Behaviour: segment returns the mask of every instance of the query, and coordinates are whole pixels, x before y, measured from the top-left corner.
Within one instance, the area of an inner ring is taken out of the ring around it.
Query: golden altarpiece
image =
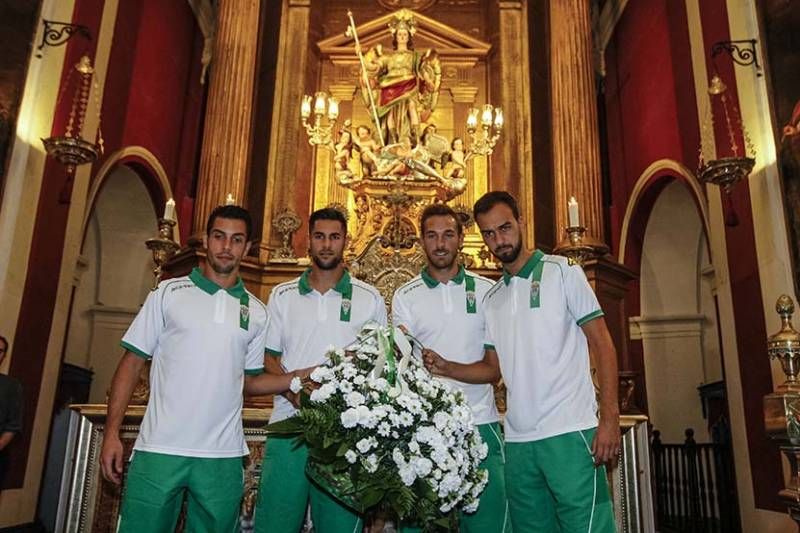
[[[387,0],[352,2],[353,14],[342,1],[283,0],[265,187],[254,187],[251,181],[264,174],[245,168],[254,143],[246,118],[237,121],[226,115],[250,112],[257,82],[252,72],[258,48],[257,1],[242,11],[237,1],[220,1],[195,209],[195,233],[202,231],[209,211],[229,198],[262,215],[261,241],[253,256],[242,262],[242,276],[250,289],[266,301],[272,286],[298,275],[308,266],[304,218],[315,209],[332,206],[347,212],[350,242],[345,255],[352,274],[377,286],[389,302],[394,289],[418,273],[425,260],[416,240],[419,211],[432,202],[446,202],[464,215],[468,230],[460,259],[469,268],[496,279],[499,273],[470,219],[471,206],[485,191],[508,189],[520,199],[527,246],[533,247],[534,187],[526,5],[525,1],[497,2],[411,1]],[[75,406],[57,524],[66,531],[115,531],[121,489],[101,480],[98,461],[106,406]],[[646,416],[623,415],[623,446],[620,464],[610,474],[619,531],[650,531],[652,525]],[[243,412],[246,437],[251,448],[242,513],[243,530],[250,528],[271,399],[249,399]],[[603,251],[591,256],[598,230],[570,224],[570,238],[560,251],[588,261],[588,275],[594,286],[610,276],[596,273]],[[157,268],[173,275],[183,274],[204,257],[202,250],[190,244]],[[129,454],[147,401],[146,382],[127,415],[122,437]],[[170,222],[162,220],[160,237],[148,242],[158,263],[172,253]],[[590,214],[587,225],[598,222],[590,190],[582,199]],[[625,289],[615,274],[611,299],[621,302]],[[418,11],[388,9],[403,5],[415,6]],[[567,227],[564,208],[556,221]],[[161,242],[170,254],[158,253]],[[588,189],[576,186],[575,195]]]

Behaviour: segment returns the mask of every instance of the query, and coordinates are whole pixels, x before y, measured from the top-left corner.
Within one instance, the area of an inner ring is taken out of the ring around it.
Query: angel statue
[[[363,57],[364,75],[361,80],[362,90],[367,106],[373,106],[384,144],[399,143],[405,136],[411,140],[412,146],[417,146],[420,124],[428,119],[437,104],[441,82],[441,65],[437,53],[429,48],[424,54],[414,50],[413,37],[416,32],[416,23],[411,12],[404,9],[397,12],[389,26],[393,39],[393,51],[385,52],[380,44],[369,50]],[[361,55],[360,43],[356,42],[356,52]]]

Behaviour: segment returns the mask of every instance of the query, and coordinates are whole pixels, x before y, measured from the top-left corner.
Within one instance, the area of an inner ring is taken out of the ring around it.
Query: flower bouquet
[[[309,450],[307,473],[311,479],[346,505],[361,513],[377,511],[390,514],[403,522],[423,525],[427,530],[456,528],[458,511],[475,512],[480,495],[488,480],[488,473],[478,466],[487,454],[487,447],[480,437],[463,394],[428,373],[421,361],[419,344],[405,336],[401,330],[370,323],[363,328],[354,344],[344,349],[329,349],[328,363],[315,369],[310,378],[319,386],[301,394],[301,408],[296,416],[267,426],[269,433],[298,434]]]

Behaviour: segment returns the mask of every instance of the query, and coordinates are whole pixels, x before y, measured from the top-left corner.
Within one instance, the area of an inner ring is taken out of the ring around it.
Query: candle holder
[[[609,252],[609,247],[605,244],[590,236],[586,235],[587,228],[579,225],[577,226],[570,226],[566,228],[567,238],[561,241],[554,251],[556,254],[565,256],[571,265],[577,264],[583,266],[586,261],[604,256]]]
[[[467,118],[467,130],[470,140],[470,144],[468,148],[468,158],[474,155],[488,156],[492,154],[494,148],[501,136],[504,123],[504,118],[502,109],[498,107],[494,107],[490,104],[485,104],[481,110],[477,108],[471,108]]]
[[[163,265],[178,251],[180,247],[174,239],[174,226],[177,224],[175,220],[160,218],[158,222],[158,236],[145,241],[147,248],[151,250],[155,266],[153,270],[154,278],[154,282],[153,289],[157,288],[163,274]]]
[[[292,235],[301,227],[302,222],[298,215],[289,208],[285,208],[276,215],[273,219],[273,226],[281,236],[282,240],[282,244],[270,258],[270,262],[275,263],[289,263],[296,264],[298,260],[295,255],[292,246]]]
[[[306,131],[309,144],[315,147],[322,147],[334,151],[334,134],[339,113],[339,101],[321,91],[316,93],[313,97],[309,95],[304,95],[301,105],[301,121]],[[327,124],[323,124],[323,117],[327,117]],[[313,123],[309,121],[313,113]]]

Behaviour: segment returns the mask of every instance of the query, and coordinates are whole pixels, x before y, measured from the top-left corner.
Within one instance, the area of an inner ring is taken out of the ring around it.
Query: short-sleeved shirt
[[[440,283],[425,270],[395,291],[392,302],[393,325],[403,325],[425,347],[433,350],[447,360],[467,364],[483,360],[486,341],[486,334],[483,298],[493,285],[492,281],[467,271],[462,266],[454,278],[445,283]],[[492,384],[469,384],[441,377],[463,391],[472,410],[476,425],[499,421]]]
[[[296,279],[274,286],[267,305],[269,319],[267,327],[266,356],[280,357],[282,366],[288,371],[323,364],[326,360],[326,354],[329,347],[344,348],[353,343],[364,325],[371,320],[385,326],[387,321],[385,303],[378,290],[368,284],[352,278],[346,270],[333,289],[321,294],[309,284],[309,269]],[[276,395],[270,422],[276,422],[294,415],[297,410],[284,397]]]
[[[6,375],[0,373],[0,434],[8,432],[15,433],[19,433],[22,428],[22,387],[19,381]]]
[[[232,288],[223,289],[205,277],[196,267],[189,275],[164,281],[150,294],[122,340],[124,349],[145,358],[152,358],[150,377],[150,398],[134,449],[173,455],[219,458],[247,455],[248,451],[244,438],[241,416],[244,375],[262,373],[267,318],[265,305],[246,290],[240,278]]]
[[[588,343],[581,326],[591,320],[604,315],[581,267],[570,264],[561,256],[546,255],[537,250],[516,276],[505,272],[502,279],[488,292],[484,300],[489,343],[496,349],[507,390],[507,412],[505,418],[505,440],[512,442],[534,441],[570,432],[592,428],[597,425],[597,407],[594,387],[591,379]]]

